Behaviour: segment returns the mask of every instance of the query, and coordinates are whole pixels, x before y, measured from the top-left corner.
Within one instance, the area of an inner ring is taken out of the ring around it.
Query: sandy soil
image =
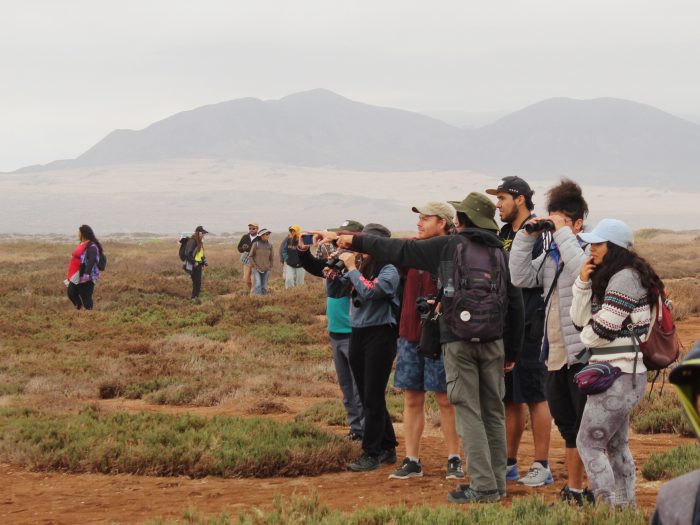
[[[254,507],[269,508],[275,496],[316,495],[332,509],[349,510],[365,506],[405,504],[443,504],[456,482],[443,479],[446,460],[439,429],[428,428],[422,444],[422,455],[425,477],[404,481],[386,479],[395,467],[386,466],[376,471],[361,474],[342,472],[313,477],[254,479],[226,479],[210,477],[202,479],[179,477],[164,478],[127,475],[79,475],[51,472],[30,472],[9,464],[0,464],[0,524],[15,524],[138,523],[158,517],[179,517],[191,505],[207,515],[226,511],[235,516],[238,509]],[[170,412],[188,411],[204,415],[223,414],[244,415],[253,404],[253,400],[240,400],[224,406],[188,409],[147,405],[140,401],[110,400],[99,401],[106,410],[152,410]],[[531,489],[509,482],[506,506],[513,498],[539,491],[549,500],[554,500],[564,482],[563,443],[557,432],[553,428],[550,461],[555,481],[554,485],[541,489]],[[638,467],[652,454],[695,440],[671,435],[631,435],[631,447]],[[645,509],[653,509],[660,482],[645,482],[638,471],[638,503]],[[284,420],[293,418],[294,414],[319,399],[285,398],[280,401],[289,409],[288,413],[268,416]],[[679,325],[680,336],[686,347],[700,337],[700,318]],[[521,462],[527,464],[532,458],[533,451],[531,434],[526,431],[520,452]],[[397,423],[396,428],[401,441],[403,427]]]

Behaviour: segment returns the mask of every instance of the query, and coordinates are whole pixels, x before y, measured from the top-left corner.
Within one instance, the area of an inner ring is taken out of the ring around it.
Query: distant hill
[[[563,98],[549,99],[510,114],[488,125],[472,130],[461,129],[434,118],[411,112],[358,103],[322,88],[268,101],[246,98],[202,107],[176,114],[140,130],[116,130],[76,159],[25,168],[19,171],[28,171],[192,158],[230,159],[269,162],[313,167],[322,166],[373,171],[391,171],[467,169],[494,175],[519,174],[536,180],[567,175],[584,182],[700,188],[700,126],[649,106],[625,100],[606,98],[582,101]]]

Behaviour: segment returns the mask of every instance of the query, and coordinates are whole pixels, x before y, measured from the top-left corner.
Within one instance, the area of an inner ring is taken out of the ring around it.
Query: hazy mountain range
[[[262,162],[303,166],[372,171],[452,170],[463,169],[499,176],[517,174],[535,179],[550,179],[565,175],[585,183],[620,186],[639,185],[661,188],[700,188],[700,126],[652,107],[627,100],[604,98],[583,101],[564,98],[549,99],[509,114],[476,129],[465,129],[422,114],[355,102],[327,90],[318,89],[268,101],[246,98],[205,106],[176,114],[140,130],[115,130],[76,159],[56,161],[47,165],[24,168],[18,172],[26,172],[199,158]]]

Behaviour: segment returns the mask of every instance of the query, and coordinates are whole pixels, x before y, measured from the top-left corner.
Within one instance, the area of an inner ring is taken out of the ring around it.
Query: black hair
[[[528,195],[522,194],[525,199],[525,204],[527,208],[530,212],[534,210],[534,203],[532,199],[532,195],[534,194],[534,191]]]
[[[547,193],[548,200],[547,209],[548,213],[558,212],[562,212],[575,221],[579,219],[584,219],[588,214],[588,206],[583,196],[581,188],[577,183],[568,179],[562,179],[560,184],[550,189]]]
[[[96,237],[92,228],[88,225],[83,224],[79,228],[82,238],[89,241],[97,246],[100,254],[103,254],[104,252],[100,242]]]
[[[465,228],[476,228],[475,224],[471,221],[465,212],[457,211],[456,214],[457,219],[460,225],[460,227]]]
[[[658,275],[649,263],[635,252],[621,247],[607,241],[607,251],[600,266],[596,268],[591,277],[593,297],[601,304],[608,284],[613,275],[626,268],[630,268],[636,271],[640,278],[642,286],[647,290],[647,297],[650,305],[654,304],[658,295],[665,297],[664,285]]]

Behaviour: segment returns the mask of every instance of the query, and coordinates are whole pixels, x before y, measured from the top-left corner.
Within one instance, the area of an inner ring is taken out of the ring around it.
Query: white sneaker
[[[549,468],[545,468],[540,462],[534,462],[527,474],[519,479],[518,482],[530,487],[538,487],[551,484],[553,483],[553,477]]]

